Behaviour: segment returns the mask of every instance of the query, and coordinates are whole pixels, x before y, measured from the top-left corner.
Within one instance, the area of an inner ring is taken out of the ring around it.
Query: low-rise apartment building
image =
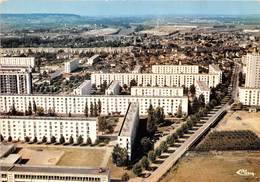
[[[131,87],[131,95],[134,96],[183,96],[183,87],[153,87],[145,86],[143,87],[137,86],[133,87]]]
[[[177,74],[186,73],[184,74],[190,73],[194,74],[199,73],[199,66],[197,65],[182,65],[181,63],[178,65],[152,65],[152,73],[167,74]]]
[[[157,86],[164,87],[162,86],[176,87],[180,87],[184,86],[186,87],[190,87],[190,85],[195,85],[195,81],[200,80],[198,81],[203,81],[210,87],[216,87],[220,82],[221,84],[221,79],[220,75],[215,73],[209,74],[199,74],[195,73],[187,74],[170,74],[148,73],[93,73],[91,76],[91,80],[92,84],[97,84],[95,85],[99,86],[104,83],[105,80],[108,84],[109,83],[116,80],[120,82],[121,85],[126,84],[126,85],[130,85],[131,80],[135,80],[136,81],[138,86]]]
[[[75,58],[76,59],[73,59],[64,63],[64,69],[65,73],[70,73],[78,68],[79,63],[79,59]]]
[[[33,57],[0,57],[0,66],[6,66],[10,67],[14,66],[25,67],[29,67],[34,68],[35,66],[35,58]]]
[[[105,92],[106,95],[118,95],[120,91],[120,88],[119,81],[115,81],[111,82]]]
[[[95,104],[101,103],[101,114],[107,115],[108,114],[112,114],[115,112],[120,113],[120,115],[124,115],[126,113],[129,103],[134,102],[139,102],[139,114],[143,115],[147,115],[147,110],[151,104],[155,107],[160,106],[164,108],[165,114],[169,113],[173,114],[177,112],[179,105],[183,106],[182,107],[182,112],[188,114],[188,98],[185,96],[142,96],[120,95],[89,95],[85,96],[71,95],[50,95],[46,94],[42,95],[38,94],[28,95],[12,95],[8,94],[6,95],[0,94],[0,112],[9,112],[14,104],[17,111],[25,112],[28,108],[31,102],[31,106],[35,101],[36,107],[42,107],[47,114],[49,109],[53,110],[55,113],[64,114],[84,114],[85,108],[87,104],[90,111],[90,106]]]
[[[78,181],[85,182],[110,182],[110,171],[105,168],[93,168],[85,167],[51,166],[40,166],[30,165],[10,164],[0,164],[1,172],[1,182],[40,182],[38,181],[44,182],[48,182],[52,181],[59,182],[74,182]]]
[[[83,142],[87,142],[87,139],[90,138],[92,142],[96,141],[97,137],[96,124],[97,126],[96,118],[72,117],[46,117],[24,116],[0,116],[0,132],[6,141],[10,135],[14,141],[25,141],[25,137],[28,137],[32,142],[36,136],[38,141],[42,141],[43,137],[46,137],[48,142],[51,142],[51,138],[55,136],[57,143],[59,140],[63,135],[65,142],[69,142],[71,136],[76,144],[78,136],[82,136]]]
[[[76,95],[89,95],[91,94],[92,86],[91,81],[89,80],[85,80],[80,86],[75,89],[74,89],[73,93]]]

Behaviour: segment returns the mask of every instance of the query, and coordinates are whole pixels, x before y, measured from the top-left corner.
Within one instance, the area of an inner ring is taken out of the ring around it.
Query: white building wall
[[[74,89],[73,93],[76,95],[90,95],[92,89],[92,85],[90,80],[87,80],[83,82],[78,88]]]
[[[144,86],[157,86],[164,87],[162,86],[177,87],[183,87],[181,86],[190,87],[193,83],[194,85],[197,80],[203,81],[210,87],[216,87],[220,82],[221,84],[221,79],[219,74],[159,74],[147,73],[143,74],[141,73],[137,74],[129,73],[95,73],[91,75],[91,80],[92,84],[96,84],[97,86],[101,85],[104,81],[108,81],[106,82],[109,83],[115,80],[119,81],[121,85],[126,84],[126,85],[130,85],[131,80],[134,79],[137,83],[139,87],[139,85]]]
[[[64,69],[65,73],[70,73],[78,68],[79,60],[78,59],[74,59],[70,61],[64,63]]]
[[[128,107],[129,102],[139,102],[139,113],[143,115],[147,114],[147,110],[151,104],[155,107],[160,106],[164,108],[165,114],[170,113],[176,113],[180,104],[182,105],[182,109],[183,113],[188,113],[188,98],[184,96],[185,97],[175,96],[176,97],[170,96],[132,96],[128,95],[124,96],[114,96],[99,96],[101,95],[93,96],[79,96],[57,95],[0,95],[0,112],[9,112],[14,102],[15,104],[16,110],[24,112],[28,109],[29,102],[33,103],[34,100],[37,107],[43,107],[46,113],[50,108],[56,112],[54,113],[67,114],[70,112],[72,114],[84,114],[85,106],[87,102],[89,109],[91,102],[96,104],[100,100],[102,108],[101,110],[101,114],[111,114],[114,112],[120,112],[123,116],[126,112]]]
[[[134,96],[183,96],[183,88],[181,87],[141,87],[137,86],[135,87],[131,87],[131,95]]]
[[[50,143],[51,137],[54,136],[58,142],[62,134],[64,137],[66,142],[70,142],[69,141],[71,135],[73,138],[75,143],[77,142],[77,138],[81,135],[86,143],[88,137],[90,137],[93,143],[97,140],[96,127],[96,118],[86,118],[86,120],[80,119],[73,119],[51,118],[46,117],[42,118],[16,117],[11,117],[7,118],[1,117],[0,120],[0,132],[6,140],[11,136],[13,140],[19,141],[17,140],[23,141],[26,136],[33,140],[35,136],[40,142],[42,139],[44,135]]]
[[[34,66],[35,68],[35,58],[33,57],[0,57],[0,65],[5,66],[16,66],[29,67],[29,66],[33,68]]]
[[[239,99],[242,104],[245,105],[260,106],[260,88],[246,88],[240,87],[239,90]]]
[[[179,64],[181,65],[152,65],[152,72],[154,73],[171,74],[189,73],[199,73],[199,66],[195,65],[183,65]]]
[[[243,59],[245,60],[246,66],[245,71],[246,75],[245,82],[245,87],[252,88],[260,88],[260,54],[258,53],[254,53],[252,54],[247,54]]]

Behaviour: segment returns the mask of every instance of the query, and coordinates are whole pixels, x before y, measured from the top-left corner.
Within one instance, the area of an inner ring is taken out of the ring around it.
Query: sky
[[[67,13],[88,16],[137,16],[152,15],[156,16],[163,15],[248,15],[255,14],[260,15],[260,0],[187,0],[0,0],[0,12],[3,13]]]

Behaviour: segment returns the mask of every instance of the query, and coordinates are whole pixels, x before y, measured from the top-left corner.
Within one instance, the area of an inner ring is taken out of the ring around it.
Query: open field
[[[260,182],[260,151],[255,152],[237,151],[235,152],[230,152],[208,153],[189,153],[183,158],[179,162],[166,176],[161,182],[221,182]],[[242,176],[235,173],[240,169],[244,169],[249,172],[253,172],[254,176],[251,175],[247,176]]]
[[[29,159],[28,164],[35,165],[50,165],[71,166],[89,166],[98,167],[103,165],[103,163],[108,163],[105,161],[103,161],[105,157],[106,153],[105,149],[87,148],[58,147],[52,146],[34,146],[26,145],[28,146],[22,148],[19,152],[19,154],[21,154],[23,159]]]
[[[217,131],[230,130],[250,130],[254,132],[260,137],[260,112],[256,113],[250,113],[246,111],[235,111],[237,112],[227,114],[219,123],[217,127],[216,128]],[[237,117],[241,118],[241,120],[237,119]]]

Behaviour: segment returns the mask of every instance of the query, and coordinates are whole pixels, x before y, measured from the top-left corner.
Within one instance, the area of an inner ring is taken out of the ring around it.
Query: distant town
[[[60,19],[61,27],[49,25],[45,22],[44,27],[32,26],[36,19],[43,20],[42,14],[35,18],[24,16],[30,26],[22,29],[16,16],[6,15],[1,19],[6,21],[1,32],[0,67],[0,165],[2,182],[51,181],[97,181],[101,182],[118,181],[142,182],[209,181],[213,178],[217,181],[259,181],[260,136],[260,26],[254,23],[244,24],[237,18],[220,19],[186,18],[182,24],[181,18],[169,19],[146,18],[111,20],[100,19],[93,23],[74,15],[65,15]],[[65,26],[70,16],[76,19],[74,23]],[[206,171],[194,174],[202,168]],[[10,21],[16,24],[11,26]],[[220,161],[221,156],[225,162]]]

